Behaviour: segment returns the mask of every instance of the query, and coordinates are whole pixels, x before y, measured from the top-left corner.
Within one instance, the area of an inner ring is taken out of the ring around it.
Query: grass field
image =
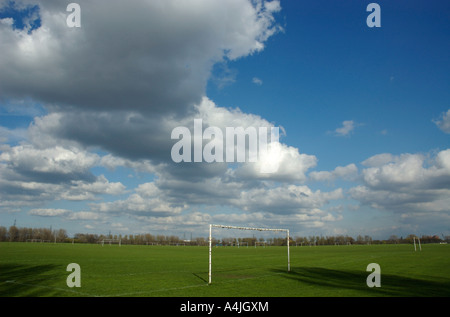
[[[413,245],[375,245],[291,247],[291,271],[287,273],[287,256],[286,247],[213,247],[212,285],[208,285],[208,248],[188,246],[160,246],[106,245],[35,243],[0,243],[0,296],[73,297],[142,297],[312,297],[420,296],[450,297],[450,245],[422,245],[422,251],[415,252]],[[365,280],[371,272],[365,272],[368,263],[378,263],[381,268],[381,288],[369,288]],[[81,287],[69,288],[65,282],[70,273],[66,270],[68,263],[78,263],[81,269]]]

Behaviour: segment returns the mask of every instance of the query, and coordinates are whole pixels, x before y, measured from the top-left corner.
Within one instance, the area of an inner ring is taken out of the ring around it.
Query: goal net
[[[106,244],[112,245],[113,244],[119,244],[117,245],[121,246],[121,239],[104,239],[98,242],[98,243],[102,245],[103,247]]]
[[[284,232],[286,233],[287,245],[287,270],[289,273],[290,269],[290,265],[289,236],[289,229],[282,229],[262,228],[242,227],[236,226],[220,225],[214,224],[210,224],[209,227],[209,274],[208,276],[210,285],[212,282],[212,232],[213,228],[232,229],[242,230],[261,231]]]

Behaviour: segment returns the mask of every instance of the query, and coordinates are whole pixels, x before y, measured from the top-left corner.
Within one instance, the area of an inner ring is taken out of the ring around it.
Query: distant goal
[[[107,244],[111,245],[116,244],[120,246],[121,246],[121,239],[103,239],[100,241],[97,242],[103,246],[106,244]]]
[[[289,240],[290,240],[289,235],[289,229],[282,229],[262,228],[242,227],[238,226],[220,225],[214,224],[210,224],[209,227],[209,274],[208,276],[210,285],[212,282],[212,229],[214,228],[231,229],[243,230],[262,231],[285,232],[286,233],[287,243],[287,271],[290,272],[290,261]]]

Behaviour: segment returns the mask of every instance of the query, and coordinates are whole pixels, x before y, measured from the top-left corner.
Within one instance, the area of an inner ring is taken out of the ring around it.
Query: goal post
[[[99,244],[100,242],[103,247],[105,243],[109,243],[109,245],[114,244],[119,244],[117,245],[121,246],[121,239],[104,239],[100,241],[98,241]]]
[[[209,284],[213,283],[212,282],[212,228],[235,229],[241,230],[264,231],[282,232],[286,232],[287,244],[287,271],[290,272],[290,261],[289,240],[290,240],[289,233],[289,229],[282,229],[262,228],[242,227],[238,226],[220,225],[214,224],[210,224],[209,227],[209,276],[208,274],[209,280]]]

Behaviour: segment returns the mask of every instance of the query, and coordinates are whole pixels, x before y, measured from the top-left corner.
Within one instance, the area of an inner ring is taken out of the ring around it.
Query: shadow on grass
[[[32,265],[10,264],[0,265],[0,297],[31,296],[51,296],[56,294],[54,290],[51,286],[45,287],[49,284],[49,280],[61,279],[61,275],[57,276],[55,272],[56,265]]]
[[[413,278],[402,276],[381,273],[381,287],[377,287],[369,288],[366,283],[367,278],[371,272],[361,271],[337,270],[315,267],[298,267],[291,268],[291,272],[287,273],[286,271],[278,270],[275,272],[282,273],[284,277],[315,286],[330,289],[335,289],[338,295],[340,290],[353,290],[355,294],[361,294],[353,296],[389,296],[412,297],[446,297],[450,296],[450,278],[443,278],[440,282]]]
[[[195,277],[206,283],[208,283],[208,281],[199,274],[195,273],[192,273]]]

